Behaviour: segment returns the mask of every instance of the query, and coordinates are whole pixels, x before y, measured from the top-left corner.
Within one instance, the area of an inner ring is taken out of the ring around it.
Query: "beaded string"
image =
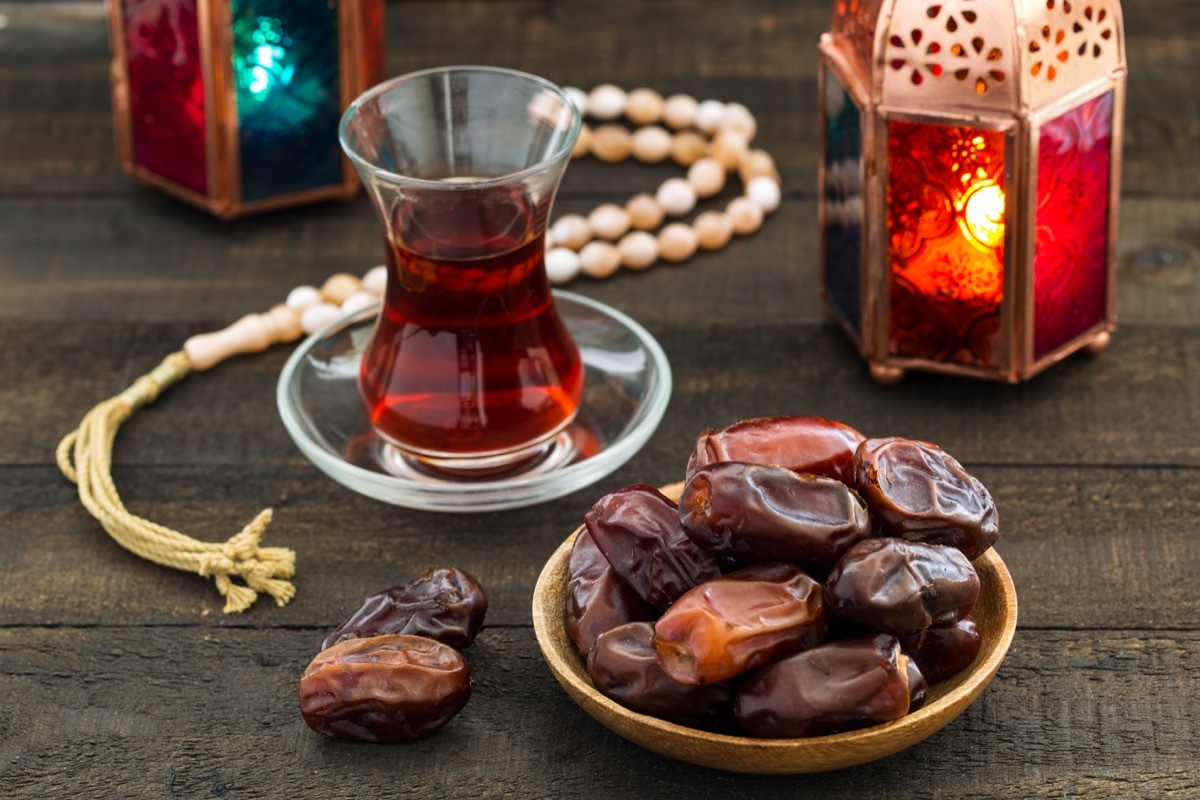
[[[158,366],[121,393],[98,404],[83,419],[78,428],[63,438],[56,451],[56,462],[66,478],[76,484],[82,504],[118,544],[141,557],[161,565],[212,578],[225,603],[224,613],[244,612],[264,592],[282,606],[294,597],[295,552],[287,548],[264,547],[259,544],[272,518],[272,509],[264,510],[225,543],[204,542],[133,514],[123,504],[111,475],[112,452],[119,427],[138,410],[154,402],[161,393],[193,371],[205,370],[236,354],[258,352],[278,342],[290,342],[319,329],[341,315],[377,303],[386,281],[386,267],[375,267],[361,279],[349,274],[332,275],[320,289],[303,285],[291,291],[288,302],[262,314],[249,314],[222,331],[190,337],[181,350],[167,356]]]
[[[591,155],[606,163],[617,163],[631,156],[649,165],[670,159],[687,169],[686,178],[667,178],[654,193],[638,193],[623,206],[605,203],[587,215],[567,214],[555,221],[547,235],[546,271],[552,283],[565,285],[581,274],[604,279],[622,268],[644,270],[659,260],[675,263],[686,261],[700,249],[712,251],[725,247],[734,235],[749,235],[761,227],[765,215],[777,210],[781,200],[781,179],[773,158],[763,150],[749,147],[757,131],[757,122],[746,106],[677,94],[667,98],[652,89],[639,88],[627,93],[613,84],[601,84],[588,93],[570,86],[565,89],[585,116],[601,124],[582,127],[572,157],[579,158]],[[703,211],[689,224],[674,221],[652,234],[668,218],[681,218],[693,212],[699,200],[715,196],[724,189],[728,173],[736,173],[743,184],[743,195],[731,200],[724,209]],[[638,127],[633,132],[615,121],[623,117]]]

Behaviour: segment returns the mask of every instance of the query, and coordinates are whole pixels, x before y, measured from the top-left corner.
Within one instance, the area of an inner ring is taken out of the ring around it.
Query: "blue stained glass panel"
[[[861,111],[830,69],[825,69],[825,148],[824,155],[825,181],[823,202],[825,207],[823,272],[826,296],[837,313],[856,335],[861,335],[862,205],[862,144]]]
[[[338,0],[231,0],[232,38],[232,64],[238,111],[242,200],[247,202],[340,184],[343,177],[337,130],[341,112]]]

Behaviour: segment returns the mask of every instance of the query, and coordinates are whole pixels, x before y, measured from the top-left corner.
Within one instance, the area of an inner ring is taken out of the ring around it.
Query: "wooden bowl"
[[[973,614],[981,635],[981,649],[971,666],[957,675],[930,688],[924,706],[899,720],[841,734],[795,739],[766,739],[709,733],[633,712],[602,695],[593,687],[584,662],[567,635],[564,618],[570,552],[582,525],[556,550],[544,567],[535,588],[532,611],[535,633],[547,664],[572,699],[594,718],[619,735],[654,752],[701,766],[746,773],[801,773],[834,770],[866,763],[908,748],[944,727],[983,692],[1002,663],[1014,634],[1017,620],[1017,598],[1010,574],[995,550],[989,550],[973,562],[981,581],[981,593]],[[661,489],[667,496],[677,500],[683,484],[675,484]]]

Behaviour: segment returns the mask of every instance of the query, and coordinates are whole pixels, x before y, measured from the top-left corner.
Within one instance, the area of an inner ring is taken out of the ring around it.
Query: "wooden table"
[[[777,156],[785,179],[785,204],[758,235],[687,263],[570,287],[638,318],[662,343],[674,367],[675,391],[664,423],[639,455],[598,484],[540,507],[457,516],[404,510],[363,498],[323,477],[293,446],[277,416],[273,389],[290,347],[236,360],[179,385],[120,432],[114,477],[132,511],[214,541],[227,538],[267,504],[277,509],[269,541],[298,551],[297,598],[283,609],[262,601],[246,614],[226,617],[210,581],[150,565],[117,547],[84,510],[53,462],[54,446],[92,404],[119,391],[187,338],[278,302],[292,286],[371,267],[382,253],[366,199],[223,223],[133,183],[118,169],[112,149],[105,12],[98,2],[0,2],[0,435],[0,795],[8,797],[697,797],[748,798],[1073,797],[1200,797],[1200,336],[1200,103],[1199,7],[1191,0],[1142,0],[1125,6],[1131,68],[1120,252],[1119,330],[1102,358],[1075,357],[1019,387],[914,374],[894,389],[877,388],[816,294],[816,40],[831,18],[826,0],[540,2],[536,0],[393,2],[388,17],[390,74],[457,61],[513,66],[586,88],[604,81],[745,102],[760,119],[759,143]],[[801,777],[755,777],[715,772],[654,756],[609,733],[571,703],[543,663],[531,628],[530,595],[541,565],[599,495],[626,483],[677,481],[696,432],[745,417],[789,412],[841,418],[871,435],[905,435],[940,442],[992,488],[1004,522],[999,551],[1013,572],[1021,603],[1020,626],[1008,658],[988,692],[948,728],[905,753],[850,771]],[[435,737],[405,747],[366,746],[323,739],[304,727],[296,708],[296,682],[325,632],[371,592],[410,578],[428,564],[454,564],[480,577],[492,600],[486,628],[468,654],[477,685],[465,712]],[[675,169],[579,163],[570,169],[557,211],[582,211],[656,185]]]

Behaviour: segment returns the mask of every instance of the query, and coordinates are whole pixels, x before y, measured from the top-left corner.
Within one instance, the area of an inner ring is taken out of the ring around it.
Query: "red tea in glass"
[[[573,419],[582,395],[583,369],[577,347],[556,312],[543,265],[545,232],[537,230],[535,214],[517,187],[499,187],[477,191],[462,191],[398,211],[393,240],[388,243],[389,283],[383,309],[359,375],[360,393],[374,429],[388,440],[413,453],[438,458],[483,457],[520,450],[555,435]]]
[[[574,418],[582,396],[584,374],[578,348],[557,313],[544,268],[544,236],[553,200],[580,126],[580,114],[564,91],[539,78],[499,68],[456,67],[413,73],[380,85],[357,100],[342,118],[341,141],[373,201],[384,229],[390,273],[382,310],[359,371],[360,398],[375,432],[410,460],[460,475],[486,475],[531,462]]]

